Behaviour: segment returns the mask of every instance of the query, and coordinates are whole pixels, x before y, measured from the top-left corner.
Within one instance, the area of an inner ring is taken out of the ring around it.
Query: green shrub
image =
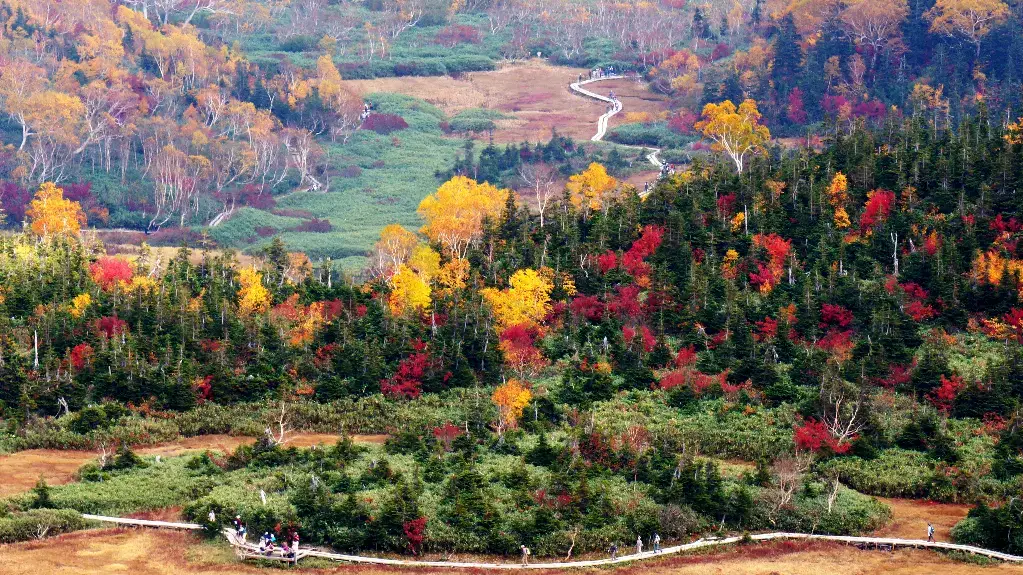
[[[84,529],[88,524],[77,511],[66,509],[34,509],[28,511],[15,513],[4,517],[0,517],[0,542],[5,544],[31,540]]]

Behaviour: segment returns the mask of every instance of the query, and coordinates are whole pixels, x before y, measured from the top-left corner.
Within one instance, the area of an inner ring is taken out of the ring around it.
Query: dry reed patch
[[[875,532],[875,535],[911,539],[926,539],[928,521],[935,527],[935,536],[938,541],[951,541],[951,528],[966,516],[970,509],[970,505],[940,503],[923,500],[877,498],[882,502],[886,504],[892,509],[893,519],[889,524]]]
[[[35,486],[41,475],[52,486],[72,482],[76,472],[82,465],[96,459],[98,452],[46,449],[20,451],[13,454],[0,456],[0,497],[8,497],[26,492]],[[220,435],[201,436],[182,438],[173,442],[137,448],[137,452],[141,455],[170,457],[208,450],[227,453],[242,445],[254,443],[256,439],[252,437]],[[303,448],[319,445],[333,446],[341,436],[333,434],[299,432],[290,435],[287,445]],[[351,437],[355,443],[382,444],[386,439],[387,435],[356,435]]]
[[[0,456],[0,497],[7,497],[25,492],[34,487],[41,475],[50,484],[63,484],[71,481],[75,472],[85,463],[95,458],[95,454],[91,452],[50,450],[50,448],[17,452],[13,454]]]
[[[500,111],[513,117],[498,121],[494,137],[495,142],[502,143],[546,141],[550,137],[552,129],[578,140],[588,140],[596,132],[596,119],[604,110],[604,104],[572,94],[567,86],[589,72],[583,69],[553,66],[538,60],[503,64],[497,70],[469,73],[458,78],[446,77],[407,77],[349,81],[350,85],[362,93],[391,92],[418,97],[436,106],[449,115],[470,108],[486,108]]]

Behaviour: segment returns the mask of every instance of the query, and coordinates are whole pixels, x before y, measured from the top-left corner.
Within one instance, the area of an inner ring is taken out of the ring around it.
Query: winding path
[[[605,80],[626,79],[624,75],[612,75],[598,78],[593,78],[570,84],[570,89],[577,94],[603,102],[612,106],[610,110],[598,118],[596,134],[592,137],[590,141],[602,141],[607,131],[610,118],[621,112],[623,108],[622,102],[585,89],[581,86]],[[651,164],[660,170],[663,166],[663,162],[658,157],[661,149],[638,146],[622,145],[624,147],[645,150],[653,150],[646,156]]]
[[[703,548],[739,543],[743,539],[737,536],[722,538],[702,539],[686,544],[664,548],[660,554],[649,551],[638,554],[624,555],[615,559],[603,559],[565,562],[520,564],[516,563],[500,563],[423,561],[372,557],[331,553],[310,548],[301,549],[297,557],[291,558],[278,554],[268,557],[259,553],[258,547],[237,537],[232,530],[224,530],[225,537],[241,558],[255,558],[294,562],[306,557],[316,557],[343,562],[367,564],[418,567],[435,567],[481,569],[554,569],[594,567],[626,563]],[[909,547],[963,552],[1008,562],[1023,563],[1023,557],[967,545],[896,538],[842,536],[776,532],[751,535],[750,540],[759,541],[805,539],[840,542],[851,545],[872,546]],[[86,519],[123,525],[192,530],[202,529],[201,525],[194,524],[117,518],[92,515],[83,515]]]

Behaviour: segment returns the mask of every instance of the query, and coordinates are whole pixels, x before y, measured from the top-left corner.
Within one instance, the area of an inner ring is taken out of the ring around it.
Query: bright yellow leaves
[[[721,266],[721,272],[723,277],[727,279],[735,279],[737,276],[737,269],[736,264],[739,258],[739,255],[737,251],[733,249],[728,249],[723,259]]]
[[[849,216],[846,210],[845,206],[849,199],[848,192],[848,182],[846,176],[840,172],[837,172],[828,187],[827,192],[829,202],[833,208],[834,212],[833,220],[836,228],[841,229],[849,228],[851,224]]]
[[[50,182],[45,182],[40,187],[30,205],[26,214],[30,220],[31,231],[40,237],[46,237],[59,235],[70,236],[76,236],[80,231],[81,226],[87,224],[86,216],[78,202],[64,199],[62,190]]]
[[[745,221],[745,212],[737,212],[732,218],[730,222],[730,228],[733,233],[738,232],[742,227]]]
[[[515,428],[517,421],[532,398],[532,394],[529,388],[518,380],[511,379],[495,389],[492,395],[492,400],[498,409],[499,416],[497,433],[503,433],[506,429]]]
[[[427,223],[420,230],[433,241],[442,244],[454,259],[464,257],[469,247],[479,240],[483,232],[484,221],[499,219],[510,192],[505,189],[499,189],[488,183],[478,183],[474,180],[463,176],[456,176],[439,187],[437,191],[423,199],[417,210]]]
[[[746,157],[763,151],[765,143],[770,139],[770,133],[767,127],[760,124],[761,115],[754,100],[746,99],[737,108],[729,99],[719,104],[707,103],[702,112],[702,119],[693,126],[713,142],[713,148],[718,151],[724,151],[734,162],[738,173],[743,173]]]
[[[73,298],[69,306],[68,311],[73,318],[78,319],[82,317],[92,302],[91,294],[86,293],[82,293]]]
[[[244,268],[238,274],[238,280],[241,286],[238,292],[239,302],[239,311],[244,315],[254,315],[266,313],[270,306],[270,292],[262,285],[262,274],[253,268]]]
[[[393,315],[401,315],[410,311],[421,311],[427,308],[431,302],[431,290],[429,282],[406,265],[401,265],[398,270],[391,278],[392,289],[388,301],[389,307]]]
[[[584,172],[571,176],[566,186],[569,192],[570,200],[575,207],[586,212],[602,210],[613,197],[618,188],[618,181],[613,177],[609,175],[605,167],[598,163],[591,163]]]
[[[523,269],[515,272],[509,280],[509,287],[503,290],[488,288],[481,290],[482,295],[492,309],[500,331],[514,325],[538,326],[550,311],[550,295],[553,289],[553,283],[534,269]]]

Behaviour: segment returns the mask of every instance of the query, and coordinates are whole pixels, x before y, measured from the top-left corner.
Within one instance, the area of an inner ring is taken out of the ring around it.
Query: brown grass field
[[[72,481],[75,473],[81,466],[97,458],[97,453],[92,451],[70,451],[46,449],[20,451],[13,454],[0,456],[0,497],[7,497],[25,492],[33,487],[41,475],[52,486]],[[161,455],[165,457],[176,456],[191,452],[210,450],[225,452],[232,451],[240,445],[254,442],[256,438],[224,435],[208,435],[196,437],[183,438],[174,442],[138,448],[137,453],[144,455]],[[338,438],[336,434],[296,433],[289,436],[287,446],[308,447],[319,444],[334,444]],[[386,437],[381,435],[353,436],[353,441],[367,443],[382,443]]]
[[[0,547],[0,573],[14,575],[94,575],[116,573],[167,575],[235,575],[267,573],[265,568],[238,563],[226,547],[197,542],[193,535],[179,532],[134,530],[101,530],[74,533],[47,540]],[[630,575],[882,575],[920,575],[943,574],[977,575],[998,573],[1023,574],[1023,566],[984,566],[955,562],[935,553],[919,550],[900,550],[895,552],[865,551],[837,544],[813,542],[776,542],[733,548],[729,550],[666,558],[618,568],[615,573]],[[476,574],[484,570],[428,569],[341,565],[323,566],[300,569],[309,574],[342,573],[356,575],[382,575],[395,573]],[[566,571],[551,570],[546,573],[570,573],[603,572],[591,569]]]
[[[531,142],[546,141],[556,126],[558,132],[578,140],[588,140],[596,133],[596,120],[606,110],[603,104],[571,93],[567,86],[578,79],[579,75],[588,76],[588,70],[554,66],[538,60],[506,64],[494,71],[469,73],[457,79],[449,77],[406,77],[348,81],[355,89],[365,94],[376,92],[393,92],[422,98],[450,115],[469,108],[485,108],[501,111],[513,118],[496,121],[495,143]],[[626,112],[659,112],[666,109],[666,101],[646,89],[644,85],[623,79],[589,85],[591,90],[606,95],[612,88],[621,97]],[[611,123],[623,121],[624,114]]]

